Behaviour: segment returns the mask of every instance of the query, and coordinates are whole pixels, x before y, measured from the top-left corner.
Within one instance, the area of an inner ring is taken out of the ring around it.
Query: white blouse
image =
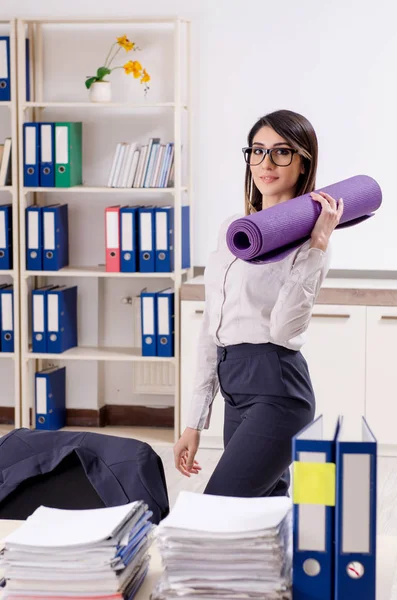
[[[210,254],[204,274],[205,292],[205,309],[198,343],[193,394],[186,426],[200,430],[209,427],[212,403],[219,388],[217,372],[217,347],[246,343],[257,344],[270,342],[298,351],[304,343],[304,335],[308,327],[314,303],[330,265],[330,244],[325,252],[316,248],[310,248],[310,240],[282,260],[267,264],[251,264],[235,257],[227,247],[226,234],[229,224],[243,215],[233,215],[221,225],[217,249]]]

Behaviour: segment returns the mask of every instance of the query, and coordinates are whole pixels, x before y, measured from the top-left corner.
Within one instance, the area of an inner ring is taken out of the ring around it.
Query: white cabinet
[[[315,305],[307,334],[306,342],[301,351],[307,360],[316,398],[316,415],[324,414],[325,433],[332,431],[338,415],[343,415],[345,421],[364,415],[365,407],[365,372],[366,350],[366,306]]]
[[[193,390],[193,382],[196,370],[197,344],[204,311],[204,301],[181,301],[181,395],[180,434],[185,428],[186,422]],[[204,448],[223,448],[223,440],[224,404],[223,398],[219,392],[214,400],[209,430],[202,430],[200,447]]]
[[[397,445],[397,346],[397,307],[382,307],[374,306],[367,308],[367,358],[366,381],[366,415],[370,426],[379,443]]]

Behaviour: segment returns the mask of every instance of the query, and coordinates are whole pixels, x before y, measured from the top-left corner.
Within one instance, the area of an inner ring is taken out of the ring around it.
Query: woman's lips
[[[272,183],[278,179],[277,177],[269,176],[264,176],[260,178],[264,183]]]

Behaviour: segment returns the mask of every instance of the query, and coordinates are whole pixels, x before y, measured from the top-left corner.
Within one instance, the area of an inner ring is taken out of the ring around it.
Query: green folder
[[[56,163],[55,176],[55,187],[70,187],[82,184],[82,122],[57,122],[55,125],[55,159]]]

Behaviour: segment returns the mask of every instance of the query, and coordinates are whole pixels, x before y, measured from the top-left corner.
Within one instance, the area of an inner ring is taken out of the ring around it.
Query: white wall
[[[353,229],[334,233],[333,268],[395,269],[397,253],[395,181],[395,129],[397,37],[395,33],[395,7],[391,1],[347,0],[325,4],[314,0],[276,2],[229,0],[175,0],[127,3],[123,0],[66,0],[31,2],[27,0],[1,0],[1,17],[53,15],[55,6],[59,16],[120,16],[181,15],[193,19],[194,130],[195,228],[194,264],[203,265],[215,243],[218,227],[225,216],[242,210],[244,167],[240,148],[245,144],[248,130],[259,116],[279,108],[286,108],[300,112],[309,118],[317,131],[320,147],[318,187],[361,173],[371,175],[380,183],[384,194],[383,206],[374,219]],[[62,71],[70,72],[69,63],[79,61],[81,42],[60,47],[52,58]],[[60,77],[57,86],[59,97],[71,91],[69,79]]]

